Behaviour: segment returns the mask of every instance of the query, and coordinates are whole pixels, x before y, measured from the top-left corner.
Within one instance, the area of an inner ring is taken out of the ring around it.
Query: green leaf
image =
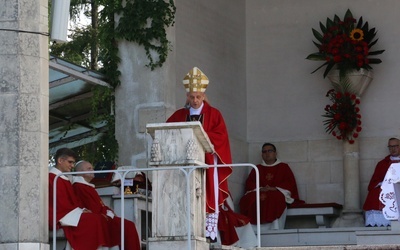
[[[358,21],[358,22],[356,26],[356,28],[361,29],[362,29],[363,21],[363,20],[362,16],[361,16]]]
[[[310,73],[312,74],[319,70],[321,68],[328,64],[328,62],[326,62],[320,66],[315,70],[312,72]]]
[[[325,70],[323,77],[326,78],[326,77],[330,70],[334,67],[335,63],[331,62],[330,64],[329,62]]]
[[[312,27],[312,32],[314,36],[318,41],[322,43],[323,41],[323,37],[318,31],[313,28]]]
[[[379,50],[377,51],[371,51],[367,54],[370,55],[377,55],[381,54],[386,50]]]
[[[330,19],[328,18],[327,17],[326,26],[328,30],[333,26],[336,24]]]
[[[313,53],[307,56],[306,59],[311,60],[317,61],[321,61],[325,60],[325,55],[318,52],[314,53]]]
[[[370,65],[371,64],[380,64],[382,62],[381,59],[374,58],[370,58],[368,60]]]
[[[345,19],[352,18],[353,18],[353,16],[350,10],[351,9],[347,9],[347,10],[344,17]]]
[[[327,28],[321,23],[323,22],[319,22],[319,25],[321,30],[323,34],[327,32]]]

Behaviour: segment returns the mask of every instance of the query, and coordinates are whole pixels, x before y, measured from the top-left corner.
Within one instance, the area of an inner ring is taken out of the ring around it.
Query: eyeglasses
[[[66,160],[68,159],[62,158],[65,160],[70,164],[75,164],[75,161],[71,160]]]
[[[390,149],[399,147],[399,145],[389,145],[388,148]]]
[[[276,151],[272,149],[271,149],[267,150],[262,150],[262,153],[268,153],[266,152],[271,153]]]

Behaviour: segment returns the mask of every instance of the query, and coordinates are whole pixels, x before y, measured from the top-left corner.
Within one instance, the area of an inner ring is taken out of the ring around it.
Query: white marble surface
[[[203,169],[198,169],[194,171],[189,176],[186,170],[179,169],[179,166],[197,165],[192,162],[198,162],[198,165],[204,165],[204,158],[205,152],[203,143],[207,142],[208,138],[199,123],[166,123],[162,124],[149,124],[147,127],[154,140],[158,142],[159,146],[160,161],[151,163],[151,164],[162,167],[174,167],[170,170],[153,171],[152,207],[153,212],[152,217],[153,237],[182,237],[187,236],[189,225],[191,229],[191,235],[204,237],[205,199],[205,178]],[[190,198],[190,222],[187,218],[187,199]],[[188,155],[188,145],[191,145]],[[192,158],[197,154],[197,159]],[[197,148],[197,152],[192,151]]]
[[[166,166],[181,165],[192,165],[197,162],[202,163],[205,161],[205,152],[212,150],[212,146],[206,134],[199,123],[192,124],[192,122],[182,123],[168,123],[148,125],[149,130],[152,131],[153,140],[153,144],[151,148],[151,158],[150,165]]]
[[[206,152],[213,152],[214,150],[212,146],[212,144],[209,138],[205,132],[200,122],[196,121],[192,122],[182,122],[160,123],[151,123],[147,124],[146,129],[147,127],[147,132],[151,135],[153,139],[157,136],[154,134],[157,132],[155,131],[165,130],[180,129],[184,129],[188,128],[192,129],[195,136],[196,136]]]
[[[48,250],[50,249],[50,245],[49,244],[39,243],[7,243],[3,244],[0,244],[0,250]]]

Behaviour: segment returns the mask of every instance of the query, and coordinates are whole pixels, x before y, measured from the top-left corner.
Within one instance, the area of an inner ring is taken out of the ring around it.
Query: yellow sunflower
[[[364,38],[364,34],[363,30],[356,28],[357,29],[353,29],[350,34],[350,38],[353,40],[358,41],[362,41]]]

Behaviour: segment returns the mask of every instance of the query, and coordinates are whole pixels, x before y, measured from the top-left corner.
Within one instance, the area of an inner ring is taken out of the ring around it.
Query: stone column
[[[11,1],[2,1],[0,20],[0,110],[0,171],[0,184],[1,188],[0,203],[0,249],[49,249],[48,240],[48,107],[49,103],[48,78],[48,1],[9,0]]]
[[[119,41],[118,45],[121,62],[119,66],[121,73],[120,79],[121,83],[117,88],[115,93],[116,99],[116,135],[119,145],[119,165],[143,167],[147,167],[147,143],[149,138],[146,138],[146,125],[149,123],[157,123],[164,122],[175,109],[175,85],[176,81],[175,74],[175,28],[172,27],[167,30],[168,39],[172,45],[172,51],[170,51],[166,61],[161,68],[157,68],[153,70],[146,66],[149,62],[144,47],[134,43],[125,41]],[[156,52],[152,54],[157,59]]]
[[[343,161],[344,195],[344,207],[342,215],[334,224],[334,227],[347,227],[364,226],[364,220],[361,209],[360,190],[359,151],[359,139],[354,139],[354,143],[350,144],[347,140],[343,142]],[[353,71],[347,74],[346,77],[349,82],[351,91],[352,90],[356,95],[359,99],[371,82],[373,78],[372,72],[363,69],[358,71]],[[339,76],[339,72],[337,70],[331,73],[328,77],[333,83],[342,84]]]

